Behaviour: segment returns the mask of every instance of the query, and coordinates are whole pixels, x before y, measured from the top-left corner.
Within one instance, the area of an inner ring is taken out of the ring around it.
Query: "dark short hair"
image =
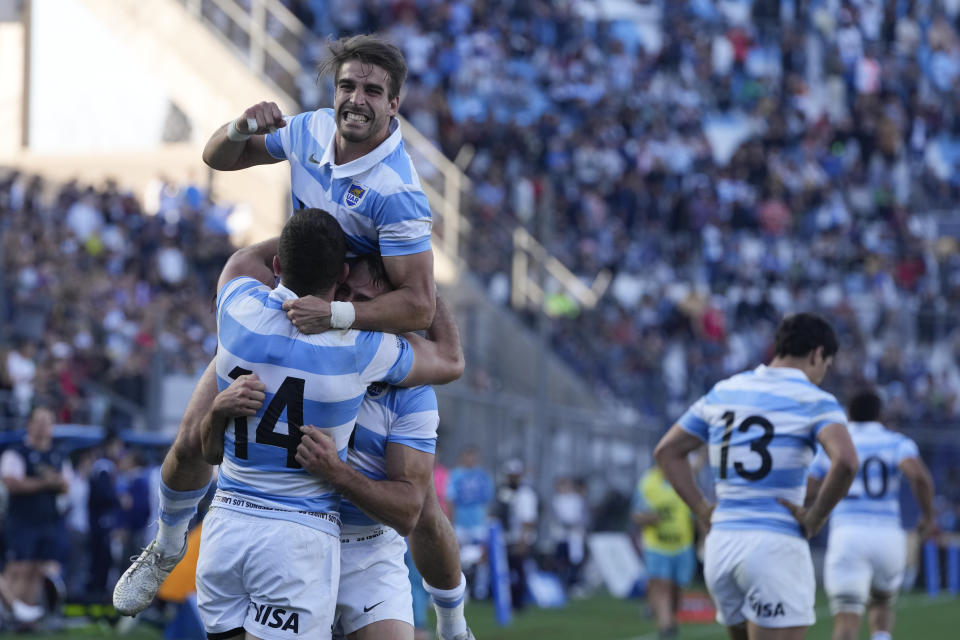
[[[865,389],[854,394],[849,400],[847,407],[849,419],[854,422],[874,422],[879,421],[882,407],[882,401],[878,394],[872,389]]]
[[[282,283],[300,297],[327,290],[337,282],[345,260],[347,247],[345,235],[336,219],[325,211],[318,209],[305,209],[295,211],[285,224],[281,233],[278,249]]]
[[[828,321],[818,314],[807,312],[802,312],[787,316],[781,322],[777,330],[775,340],[775,356],[805,356],[822,346],[824,358],[832,356],[838,351],[838,341],[834,330]]]
[[[319,66],[318,73],[321,77],[332,71],[335,83],[339,77],[341,67],[348,61],[357,60],[363,64],[379,66],[385,70],[389,78],[388,96],[391,100],[399,95],[407,74],[407,67],[403,53],[398,47],[373,35],[361,34],[329,42],[330,55]]]
[[[377,287],[385,286],[392,289],[392,285],[386,272],[386,268],[380,253],[375,252],[373,253],[365,254],[356,258],[352,262],[353,267],[365,264],[371,277],[372,284]]]

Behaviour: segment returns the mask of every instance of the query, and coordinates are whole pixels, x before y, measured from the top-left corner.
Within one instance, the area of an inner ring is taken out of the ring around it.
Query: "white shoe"
[[[11,610],[14,620],[19,623],[30,624],[39,620],[44,615],[44,608],[40,606],[29,605],[19,600],[14,600],[11,606]]]
[[[133,563],[118,580],[113,593],[114,608],[122,615],[132,616],[144,610],[150,605],[163,582],[184,556],[187,548],[186,541],[180,552],[173,556],[164,556],[158,549],[157,541],[153,540],[137,558],[131,558]]]

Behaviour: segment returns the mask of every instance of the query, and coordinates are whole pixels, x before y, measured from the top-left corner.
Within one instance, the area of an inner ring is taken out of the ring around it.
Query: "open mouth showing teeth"
[[[364,115],[351,112],[345,112],[343,117],[346,122],[363,123],[368,122],[369,118]]]

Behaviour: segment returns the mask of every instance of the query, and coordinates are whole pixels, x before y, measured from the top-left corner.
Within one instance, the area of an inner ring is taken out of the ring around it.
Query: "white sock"
[[[889,632],[883,631],[877,631],[872,634],[871,640],[892,640],[892,636]]]
[[[161,481],[159,492],[159,516],[157,542],[159,549],[163,555],[174,555],[179,553],[184,546],[188,526],[197,510],[197,506],[207,491],[206,487],[191,491],[174,491]]]
[[[432,599],[437,616],[439,640],[450,640],[455,637],[466,632],[467,626],[464,614],[464,606],[466,583],[465,577],[462,573],[459,586],[453,589],[447,590],[436,589],[423,580],[423,586]]]

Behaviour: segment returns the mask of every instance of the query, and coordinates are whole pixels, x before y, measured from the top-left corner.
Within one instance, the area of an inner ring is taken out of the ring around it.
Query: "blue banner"
[[[506,626],[510,624],[512,616],[512,606],[510,584],[510,575],[507,557],[507,552],[501,526],[498,521],[491,521],[489,532],[489,558],[490,564],[492,593],[496,619],[499,625]]]

